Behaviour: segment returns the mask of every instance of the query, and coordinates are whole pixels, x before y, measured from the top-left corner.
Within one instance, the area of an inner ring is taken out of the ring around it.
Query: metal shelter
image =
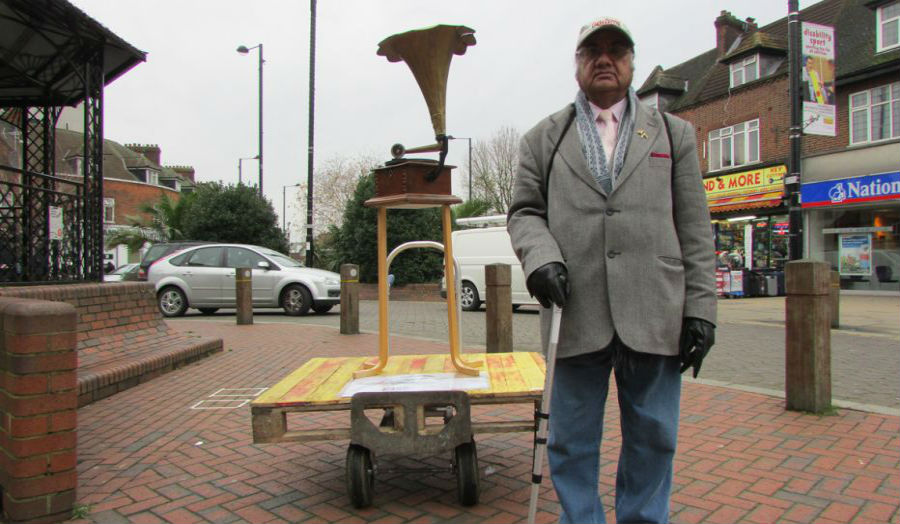
[[[105,86],[145,59],[145,55],[65,0],[0,0],[0,284],[100,281],[102,273],[103,253],[103,91]],[[84,139],[80,165],[81,177],[58,176],[56,171],[55,136],[56,123],[63,108],[84,104]]]

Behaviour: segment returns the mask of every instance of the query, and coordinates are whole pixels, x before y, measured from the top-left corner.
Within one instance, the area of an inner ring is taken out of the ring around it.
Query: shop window
[[[758,162],[760,154],[759,147],[759,120],[754,120],[715,130],[709,133],[709,171],[714,171],[736,167]]]
[[[900,47],[900,1],[879,7],[876,12],[876,31],[877,51],[880,52],[889,50]]]
[[[739,86],[750,82],[759,78],[759,64],[758,55],[753,55],[730,64],[730,88],[735,88]]]
[[[104,223],[115,223],[115,200],[111,198],[104,198],[103,219]]]
[[[877,141],[900,137],[900,81],[891,84],[856,93],[850,94],[850,144],[857,144]]]

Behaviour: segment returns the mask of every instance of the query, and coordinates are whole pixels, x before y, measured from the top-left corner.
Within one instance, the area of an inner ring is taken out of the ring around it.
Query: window
[[[709,133],[709,172],[758,162],[760,157],[759,146],[759,120],[754,120],[715,130]]]
[[[267,262],[264,258],[248,249],[228,247],[226,253],[226,258],[225,267],[234,268],[258,268],[257,264],[260,262]]]
[[[146,183],[153,185],[159,185],[159,173],[151,169],[147,169],[145,173]]]
[[[882,86],[850,95],[850,144],[858,144],[900,137],[900,82],[896,82],[890,85]]]
[[[214,247],[210,248],[201,248],[193,252],[188,261],[188,266],[218,267],[221,267],[221,261],[224,248],[220,247]]]
[[[739,86],[755,80],[759,77],[759,61],[757,55],[753,55],[730,64],[730,88],[735,88]]]
[[[876,20],[876,47],[878,52],[889,50],[900,46],[900,1],[881,6],[877,9]]]
[[[115,200],[111,198],[104,198],[104,202],[103,219],[104,223],[115,223]]]

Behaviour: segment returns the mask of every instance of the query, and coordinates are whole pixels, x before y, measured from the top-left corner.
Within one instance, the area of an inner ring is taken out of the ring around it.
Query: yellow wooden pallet
[[[350,410],[351,397],[339,397],[341,391],[366,361],[371,361],[373,357],[332,357],[312,359],[270,388],[251,403],[254,443],[349,439],[350,428],[303,430],[288,431],[286,413],[341,410]],[[544,382],[545,364],[541,354],[528,352],[471,354],[465,356],[484,360],[485,368],[480,372],[488,374],[490,385],[487,389],[467,391],[471,404],[540,402]],[[448,373],[456,371],[449,354],[428,355],[393,355],[381,374],[394,375],[432,373]],[[473,433],[533,431],[534,421],[530,420],[472,423]]]

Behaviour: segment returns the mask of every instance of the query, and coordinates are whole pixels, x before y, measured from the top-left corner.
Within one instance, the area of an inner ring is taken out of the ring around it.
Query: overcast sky
[[[376,55],[377,43],[392,34],[439,24],[458,24],[474,28],[478,44],[451,62],[447,93],[447,133],[452,135],[487,140],[500,126],[511,126],[522,132],[573,99],[576,91],[573,62],[574,44],[580,25],[605,14],[621,18],[629,27],[636,43],[636,88],[657,64],[667,69],[715,46],[714,20],[723,9],[742,19],[753,17],[761,27],[787,15],[787,0],[638,0],[614,2],[579,0],[319,0],[317,4],[315,154],[317,167],[330,158],[367,153],[388,161],[390,145],[399,141],[409,147],[433,143],[433,133],[425,102],[408,67]],[[151,143],[160,145],[163,165],[193,165],[198,181],[237,182],[237,158],[257,155],[258,111],[258,54],[238,55],[236,47],[264,44],[264,193],[281,213],[283,186],[307,181],[310,1],[299,0],[69,0],[86,13],[147,55],[147,60],[108,86],[105,92],[105,137],[120,143]],[[462,166],[467,164],[467,142],[451,141],[449,162]],[[297,188],[288,188],[288,218],[296,241],[304,218],[289,208]],[[257,180],[257,163],[244,160],[244,182]],[[455,194],[465,196],[464,181],[455,181]],[[816,2],[801,0],[801,9]]]

